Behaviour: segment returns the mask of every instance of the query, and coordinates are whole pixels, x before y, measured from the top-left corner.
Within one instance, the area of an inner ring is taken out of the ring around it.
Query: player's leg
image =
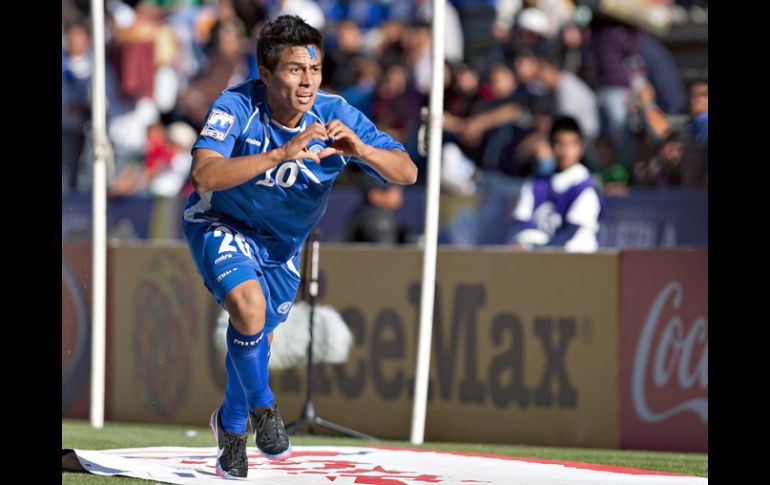
[[[237,372],[237,361],[242,359],[233,359],[234,332],[242,335],[251,333],[254,341],[259,335],[254,336],[264,325],[264,299],[258,279],[261,275],[261,270],[253,253],[252,243],[235,229],[221,223],[186,223],[184,229],[184,234],[194,260],[207,288],[229,312],[229,321],[226,341],[228,350],[225,364],[228,379],[221,414],[224,429],[228,432],[242,434],[247,432],[248,411],[247,396]],[[238,341],[245,342],[252,339],[242,336]],[[235,349],[235,353],[241,356],[245,353]],[[232,326],[234,319],[236,328]]]
[[[228,294],[235,288],[245,283],[247,287],[259,287],[260,268],[255,259],[250,242],[233,229],[219,224],[195,223],[185,225],[185,235],[191,254],[206,287],[216,298],[219,303],[223,304]],[[246,449],[248,410],[247,395],[238,372],[240,353],[236,350],[234,355],[232,325],[228,325],[228,351],[226,359],[227,385],[223,405],[212,413],[210,424],[212,432],[217,440],[218,452],[216,472],[221,476],[247,477],[248,464]],[[255,311],[238,311],[238,322],[244,322],[244,315]],[[260,298],[264,309],[264,297],[260,290],[256,298],[258,307]],[[250,340],[245,336],[241,335],[240,342]],[[241,329],[248,332],[249,328],[241,325]],[[264,323],[264,315],[260,320]]]
[[[243,383],[238,375],[230,350],[228,349],[225,361],[227,379],[225,391],[225,398],[222,405],[221,411],[223,422],[225,429],[241,434],[247,432],[247,426],[249,406]],[[228,317],[228,324],[226,342],[233,338],[232,322],[232,318],[227,311]],[[268,348],[267,359],[269,362],[270,347],[270,343],[272,339],[272,331],[268,336]],[[269,387],[265,391],[271,393]],[[234,291],[241,291],[237,289]]]
[[[245,395],[248,410],[258,406],[271,406],[275,402],[273,394],[269,386],[267,364],[269,345],[264,332],[266,299],[259,280],[251,279],[242,282],[228,292],[225,298],[224,304],[230,316],[230,323],[227,330],[227,345],[230,364]],[[231,393],[233,397],[239,396],[236,391]],[[234,404],[240,406],[240,402]]]
[[[268,289],[270,296],[267,300],[265,309],[266,323],[263,331],[268,333],[269,342],[272,342],[273,330],[288,317],[289,311],[296,297],[300,279],[296,266],[299,260],[299,254],[292,261],[277,267],[264,268],[264,278],[260,280]],[[290,456],[292,452],[289,437],[276,404],[250,407],[251,424],[255,434],[255,440],[258,448],[263,455],[271,459],[284,459]]]
[[[245,392],[236,371],[228,350],[225,360],[227,382],[226,380],[225,398],[222,405],[221,413],[227,417],[225,427],[229,430],[235,430],[238,434],[243,434],[247,432],[247,424],[249,413],[249,408]],[[268,339],[268,365],[270,356],[270,347],[273,337],[272,332],[267,335]]]
[[[247,433],[248,405],[246,395],[230,354],[229,349],[225,358],[225,364],[227,380],[224,397],[220,410],[222,416],[224,429],[240,434]]]

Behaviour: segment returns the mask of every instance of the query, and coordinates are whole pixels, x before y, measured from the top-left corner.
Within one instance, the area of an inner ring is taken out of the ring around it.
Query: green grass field
[[[603,464],[677,473],[704,477],[708,477],[708,455],[701,453],[679,453],[621,450],[564,448],[514,445],[431,442],[423,444],[420,448],[504,455]],[[87,421],[62,420],[62,448],[99,449],[163,446],[213,447],[214,443],[207,427],[195,427],[179,425],[124,423],[107,422],[103,430],[93,430]],[[62,473],[62,484],[96,484],[119,485],[126,484],[147,485],[148,481],[122,477],[103,477],[78,473]],[[370,443],[346,438],[304,435],[292,437],[292,443],[298,445],[364,445]],[[408,441],[383,440],[372,443],[380,446],[413,447]],[[195,431],[195,436],[186,436],[189,430]]]

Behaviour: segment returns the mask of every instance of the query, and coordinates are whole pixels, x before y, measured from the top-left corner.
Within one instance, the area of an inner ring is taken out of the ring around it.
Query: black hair
[[[540,61],[560,71],[563,69],[564,61],[562,57],[556,52],[552,50],[545,50],[547,51],[542,51],[536,54],[536,58]]]
[[[317,29],[308,24],[301,18],[295,15],[283,15],[264,25],[260,31],[259,38],[256,45],[257,49],[258,64],[273,72],[278,65],[280,52],[284,47],[303,46],[311,45],[322,51],[323,43],[323,36]]]
[[[663,144],[671,142],[679,142],[683,141],[683,136],[681,132],[676,130],[672,130],[666,137],[663,141],[662,144]]]
[[[63,31],[69,31],[70,29],[77,28],[83,29],[88,35],[90,37],[92,36],[91,29],[91,25],[87,22],[77,20],[79,21],[65,21]]]
[[[551,144],[553,144],[556,134],[560,132],[571,132],[576,134],[582,142],[583,138],[582,131],[579,124],[575,118],[568,116],[561,116],[553,121],[550,131],[549,138]]]
[[[708,78],[706,77],[698,76],[700,77],[695,77],[686,82],[686,89],[688,93],[689,93],[692,88],[697,85],[703,84],[707,86],[708,86]]]

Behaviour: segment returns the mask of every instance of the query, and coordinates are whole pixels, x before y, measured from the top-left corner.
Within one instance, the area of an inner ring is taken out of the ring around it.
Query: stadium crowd
[[[597,10],[598,2],[574,0],[448,0],[446,7],[444,130],[442,150],[442,192],[466,196],[490,190],[518,196],[527,177],[541,173],[550,152],[549,133],[554,120],[564,116],[575,118],[583,135],[584,153],[581,160],[604,195],[624,195],[630,186],[685,186],[708,190],[708,80],[704,75],[685,79],[659,35],[668,25],[686,22],[707,24],[708,0],[636,1],[620,2],[629,8],[615,13]],[[106,0],[108,133],[115,157],[109,195],[145,194],[166,197],[184,196],[192,190],[187,177],[191,159],[190,151],[210,104],[225,87],[258,76],[254,43],[264,22],[284,13],[298,14],[325,33],[323,89],[344,97],[409,149],[424,181],[426,147],[423,109],[428,103],[431,69],[431,0]],[[88,0],[62,0],[62,191],[90,191],[90,81],[93,68]],[[360,174],[351,172],[338,183],[356,183]]]

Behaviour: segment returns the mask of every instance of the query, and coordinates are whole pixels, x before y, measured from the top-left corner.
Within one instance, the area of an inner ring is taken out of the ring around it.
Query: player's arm
[[[191,170],[191,182],[195,190],[199,193],[222,190],[236,186],[249,180],[277,165],[281,161],[278,149],[256,155],[228,158],[213,150],[202,148],[194,149]]]
[[[260,154],[228,158],[213,150],[202,148],[195,149],[193,153],[193,160],[191,168],[191,183],[198,193],[223,190],[239,185],[269,170],[285,160],[298,159],[311,159],[318,163],[320,159],[318,155],[307,149],[307,144],[313,139],[327,139],[326,130],[320,123],[314,123],[286,144],[269,151]]]
[[[361,154],[354,155],[368,164],[380,174],[384,178],[390,182],[405,185],[415,184],[417,177],[417,168],[406,152],[398,149],[382,149],[374,147],[370,145],[365,145]]]
[[[382,177],[391,182],[404,185],[416,183],[417,177],[417,167],[406,153],[399,149],[381,149],[363,142],[353,130],[339,120],[336,119],[326,124],[327,135],[334,140],[333,144],[319,153],[320,159],[332,155],[354,156],[366,163],[379,173]]]

